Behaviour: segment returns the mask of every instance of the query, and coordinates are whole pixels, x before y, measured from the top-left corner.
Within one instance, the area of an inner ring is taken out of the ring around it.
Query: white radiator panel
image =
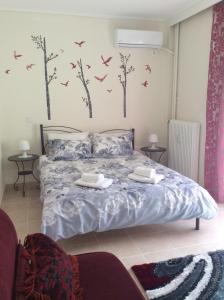
[[[200,124],[195,122],[190,122],[175,120],[170,120],[169,125],[169,137],[168,160],[168,164],[169,168],[173,169],[182,174],[198,182],[199,151],[199,144],[200,128]]]

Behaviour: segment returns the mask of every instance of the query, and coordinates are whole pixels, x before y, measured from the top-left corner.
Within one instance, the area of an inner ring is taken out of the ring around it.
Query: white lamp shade
[[[152,143],[158,143],[158,138],[157,134],[150,134],[149,137],[149,142]]]
[[[21,142],[20,140],[19,146],[19,150],[23,151],[27,151],[30,150],[30,145],[28,141],[24,140],[22,140]]]

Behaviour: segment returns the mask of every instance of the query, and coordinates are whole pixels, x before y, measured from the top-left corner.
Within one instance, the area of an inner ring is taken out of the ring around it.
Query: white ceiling
[[[147,19],[158,20],[170,20],[176,16],[184,13],[188,10],[193,10],[191,8],[211,2],[211,5],[219,1],[209,0],[111,0],[113,1],[105,0],[0,0],[0,10],[34,11],[41,12],[61,13],[68,14],[91,16],[114,17]]]

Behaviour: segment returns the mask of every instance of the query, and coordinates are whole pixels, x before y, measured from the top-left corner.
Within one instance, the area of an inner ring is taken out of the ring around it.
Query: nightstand
[[[32,175],[35,180],[39,183],[39,181],[37,177],[35,176],[34,171],[34,166],[36,161],[39,157],[39,155],[35,154],[31,154],[27,157],[21,157],[21,155],[15,155],[8,157],[8,160],[16,163],[18,172],[17,174],[17,178],[14,184],[14,189],[17,190],[18,190],[18,188],[17,184],[19,180],[20,176],[23,176],[23,188],[22,193],[24,198],[25,196],[25,176],[30,175]],[[26,169],[25,167],[25,163],[29,163],[30,161],[31,165],[29,169]]]
[[[139,149],[143,152],[144,152],[145,155],[152,159],[152,155],[155,153],[159,153],[159,159],[158,157],[157,162],[160,162],[163,155],[166,151],[166,148],[162,147],[158,147],[154,149],[149,147],[143,147]]]

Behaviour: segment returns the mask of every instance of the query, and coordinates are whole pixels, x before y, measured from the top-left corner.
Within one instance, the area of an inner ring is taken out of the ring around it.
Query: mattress
[[[133,155],[108,158],[97,158],[83,159],[76,161],[53,161],[46,156],[41,156],[40,162],[41,199],[43,203],[42,222],[41,228],[43,233],[55,240],[71,237],[75,235],[87,233],[93,231],[104,231],[141,225],[150,224],[166,223],[181,219],[185,220],[195,218],[211,219],[217,214],[217,206],[214,200],[206,190],[192,180],[166,167],[161,165],[150,159],[140,153],[135,151]],[[74,182],[81,177],[82,172],[102,173],[108,178],[113,178],[113,183],[109,188],[102,190],[77,186]],[[156,169],[156,172],[165,176],[164,180],[157,184],[150,184],[135,182],[127,177],[137,166],[150,166]]]

